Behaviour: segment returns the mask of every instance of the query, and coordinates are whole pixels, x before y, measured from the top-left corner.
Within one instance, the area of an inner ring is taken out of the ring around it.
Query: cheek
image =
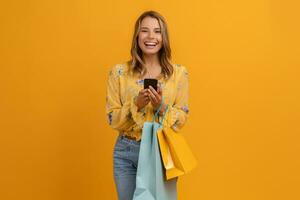
[[[157,39],[161,44],[162,42],[162,36],[161,35],[157,37]]]
[[[141,37],[140,39],[139,37],[138,42],[139,47],[141,47],[143,44]]]
[[[161,37],[158,39],[159,43],[160,48],[162,45],[162,39]]]
[[[141,45],[143,44],[144,36],[145,35],[140,34],[138,37],[138,44]]]
[[[147,35],[141,32],[140,34],[139,32],[138,38],[139,36],[139,40],[143,40],[146,36]]]

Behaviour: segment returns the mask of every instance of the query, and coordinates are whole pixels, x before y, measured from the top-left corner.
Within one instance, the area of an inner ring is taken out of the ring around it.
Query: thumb
[[[160,94],[162,94],[162,90],[161,87],[158,87],[158,94],[162,95]]]

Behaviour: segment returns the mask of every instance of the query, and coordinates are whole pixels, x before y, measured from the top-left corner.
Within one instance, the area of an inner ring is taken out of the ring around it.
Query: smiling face
[[[138,36],[138,44],[143,53],[143,54],[150,55],[157,54],[162,47],[162,38],[161,29],[159,23],[157,19],[152,17],[145,17],[141,22],[140,30]]]

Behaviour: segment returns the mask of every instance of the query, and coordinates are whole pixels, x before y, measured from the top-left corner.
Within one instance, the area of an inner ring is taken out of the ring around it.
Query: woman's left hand
[[[149,86],[149,97],[152,105],[155,111],[156,110],[157,110],[161,103],[162,99],[162,90],[158,84],[157,87],[157,91],[151,86]]]

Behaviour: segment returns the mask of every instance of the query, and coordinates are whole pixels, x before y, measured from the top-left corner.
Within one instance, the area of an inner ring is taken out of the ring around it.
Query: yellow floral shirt
[[[154,110],[150,101],[142,110],[137,111],[137,107],[134,102],[135,99],[138,95],[139,91],[143,89],[143,79],[139,79],[139,75],[131,75],[129,72],[129,62],[114,65],[110,70],[108,75],[106,99],[106,112],[109,125],[120,133],[133,137],[138,142],[141,138],[142,130],[144,122],[153,120]],[[173,64],[174,72],[168,80],[162,75],[158,77],[158,83],[162,89],[162,94],[164,99],[164,103],[170,107],[165,114],[165,118],[163,126],[171,127],[174,131],[178,132],[184,125],[186,123],[189,111],[188,106],[188,74],[187,70],[184,66],[177,64]]]

